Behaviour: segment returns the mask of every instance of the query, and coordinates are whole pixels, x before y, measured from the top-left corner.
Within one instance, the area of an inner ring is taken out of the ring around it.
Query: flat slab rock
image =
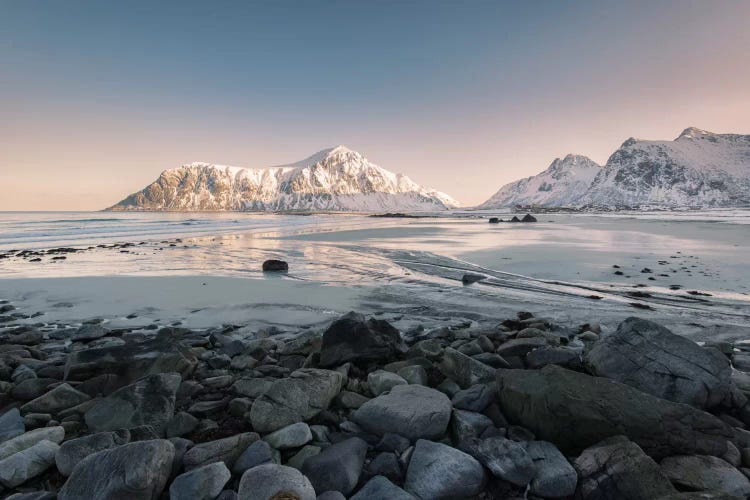
[[[636,443],[649,455],[658,459],[671,455],[684,454],[705,454],[722,457],[727,452],[727,441],[734,438],[734,430],[717,417],[689,406],[657,398],[615,381],[576,372],[553,365],[549,365],[540,370],[498,370],[497,380],[499,404],[503,414],[511,421],[516,422],[534,432],[538,438],[552,442],[564,452],[575,455],[606,438],[623,434]]]
[[[730,395],[731,366],[726,356],[715,349],[698,346],[695,342],[675,334],[663,326],[647,320],[631,317],[622,322],[614,333],[604,336],[594,344],[587,356],[588,363],[595,371],[597,375],[613,379],[663,399],[689,404],[699,408],[710,408],[718,405]]]

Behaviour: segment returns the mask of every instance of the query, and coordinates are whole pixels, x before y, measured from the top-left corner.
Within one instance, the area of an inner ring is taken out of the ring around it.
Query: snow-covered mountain
[[[556,158],[546,170],[537,175],[519,180],[505,185],[487,201],[477,208],[495,208],[519,205],[530,206],[573,206],[591,184],[593,180],[602,168],[586,156],[569,154],[564,159]]]
[[[651,141],[628,139],[610,158],[584,195],[578,201],[579,205],[610,206],[712,207],[743,206],[750,205],[750,135],[726,134],[716,134],[692,127],[685,130],[673,141]]]
[[[569,155],[563,160],[555,160],[548,169],[536,176],[514,182],[505,186],[479,208],[495,208],[519,205],[534,205],[546,207],[643,207],[688,208],[750,206],[750,135],[728,134],[716,134],[692,127],[685,130],[673,141],[652,141],[629,139],[611,155],[605,166],[601,167],[584,157]]]
[[[142,190],[129,196],[109,209],[112,210],[239,210],[262,211],[341,211],[364,212],[440,210],[458,207],[458,202],[444,193],[420,186],[404,175],[392,173],[370,162],[360,154],[343,146],[321,151],[306,159],[293,164],[257,169],[249,169],[201,163],[195,163],[162,172],[157,180]]]

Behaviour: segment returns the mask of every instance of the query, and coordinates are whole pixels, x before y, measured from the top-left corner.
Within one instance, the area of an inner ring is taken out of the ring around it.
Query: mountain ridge
[[[322,150],[298,162],[256,169],[197,162],[162,171],[157,180],[107,209],[115,211],[126,210],[170,210],[191,211],[206,210],[367,212],[409,210],[417,211],[440,210],[457,207],[458,202],[446,194],[417,184],[406,175],[391,172],[372,163],[359,153],[342,145]]]
[[[694,127],[688,127],[673,141],[648,140],[629,138],[609,157],[605,165],[600,167],[587,186],[581,188],[581,183],[563,182],[540,194],[541,181],[550,175],[550,171],[559,159],[538,175],[507,184],[477,208],[498,208],[521,205],[526,206],[584,208],[635,208],[640,207],[679,208],[694,208],[750,206],[750,135],[732,134],[717,134]],[[575,166],[565,164],[567,174],[577,174]]]

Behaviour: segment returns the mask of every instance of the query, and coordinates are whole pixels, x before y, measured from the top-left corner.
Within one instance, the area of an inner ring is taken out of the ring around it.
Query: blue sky
[[[480,203],[506,182],[541,171],[555,158],[571,152],[588,155],[601,163],[628,136],[669,140],[689,125],[720,132],[750,133],[750,3],[742,1],[568,2],[396,2],[314,1],[296,2],[129,2],[0,0],[0,181],[11,188],[0,209],[97,209],[112,203],[153,180],[161,170],[194,160],[253,167],[294,161],[334,144],[346,144],[387,169],[406,173],[418,182],[445,191],[467,204]]]

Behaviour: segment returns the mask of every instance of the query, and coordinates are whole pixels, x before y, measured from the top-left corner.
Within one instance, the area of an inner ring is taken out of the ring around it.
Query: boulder
[[[235,462],[232,468],[232,472],[235,474],[240,475],[249,469],[261,464],[273,462],[273,451],[270,445],[266,442],[262,440],[256,441],[246,448]]]
[[[605,440],[590,447],[583,451],[573,464],[579,476],[576,496],[582,500],[607,500],[613,498],[628,500],[649,500],[677,493],[668,478],[663,474],[657,463],[643,452],[640,447],[623,436],[616,436]]]
[[[122,345],[77,350],[69,354],[65,367],[65,379],[70,380],[87,380],[95,376],[107,373],[117,375],[123,385],[152,374],[176,372],[185,377],[191,373],[197,364],[197,359],[181,341],[179,333],[165,331],[152,338],[138,342],[129,341]]]
[[[58,500],[74,500],[98,498],[140,500],[156,500],[162,493],[170,474],[175,453],[175,449],[172,443],[166,440],[151,440],[130,443],[111,449],[101,451],[88,456],[78,463],[58,494]]]
[[[181,381],[181,376],[177,373],[161,373],[146,377],[132,384],[119,389],[110,395],[102,399],[85,413],[85,422],[92,431],[97,432],[147,425],[152,426],[159,435],[163,436],[167,424],[173,416],[174,412],[176,394]]]
[[[220,493],[231,477],[231,473],[223,462],[215,462],[186,472],[176,477],[170,486],[169,491],[169,496],[170,500],[214,500]]]
[[[370,390],[375,397],[385,392],[390,390],[397,385],[407,385],[408,383],[404,378],[394,373],[382,370],[377,370],[368,374],[367,380]]]
[[[181,437],[194,431],[198,425],[199,419],[187,412],[179,412],[174,414],[167,424],[165,430],[167,438],[174,437]]]
[[[250,444],[258,440],[259,436],[255,433],[243,433],[237,435],[213,441],[197,444],[188,450],[183,457],[183,461],[185,470],[190,470],[206,464],[217,462],[224,462],[227,467],[231,469],[240,455],[247,449]]]
[[[472,411],[479,412],[483,411],[488,405],[496,399],[496,392],[491,384],[477,384],[467,389],[461,390],[455,393],[452,399],[452,403],[455,408]]]
[[[540,370],[498,370],[498,389],[499,405],[504,415],[512,422],[517,423],[533,431],[539,438],[550,441],[567,453],[575,454],[609,437],[624,434],[655,459],[676,454],[697,453],[721,456],[727,451],[727,441],[734,437],[733,429],[716,417],[693,407],[660,399],[615,381],[583,374],[549,364]]]
[[[55,454],[59,447],[56,443],[47,440],[43,440],[30,447],[16,453],[0,461],[0,483],[6,487],[11,488],[18,486],[35,477],[43,473],[51,466],[55,463]]]
[[[330,446],[318,454],[307,459],[302,466],[301,472],[307,477],[317,493],[322,493],[328,491],[338,491],[348,496],[357,484],[361,473],[367,451],[367,443],[360,438],[354,437],[337,443]]]
[[[288,271],[288,263],[284,261],[274,259],[270,259],[263,262],[262,267],[263,272],[283,272]]]
[[[25,428],[24,421],[20,414],[19,410],[16,408],[12,408],[0,416],[0,444],[6,441],[22,434],[25,432]]]
[[[35,378],[37,377],[24,380],[20,382],[15,382],[10,395],[15,399],[26,401],[29,401],[38,398],[48,392],[51,386],[61,383],[59,380],[51,378]]]
[[[400,332],[386,321],[374,318],[365,319],[364,315],[354,312],[350,312],[332,323],[323,335],[320,357],[320,366],[327,367],[335,366],[351,361],[378,360],[388,359],[407,352],[407,348],[401,336]]]
[[[660,398],[701,408],[710,408],[716,406],[726,399],[730,393],[731,367],[728,358],[715,349],[701,347],[689,339],[676,335],[666,328],[653,322],[632,317],[622,322],[614,333],[604,336],[594,344],[587,356],[587,361],[597,375],[613,379]]]
[[[76,464],[91,454],[104,450],[113,448],[130,442],[130,432],[127,430],[117,430],[119,431],[97,433],[81,437],[64,442],[60,447],[55,456],[56,465],[60,473],[64,476],[69,476],[72,472]]]
[[[400,488],[383,476],[374,476],[355,494],[348,500],[418,500],[414,496]]]
[[[312,435],[309,425],[303,422],[299,422],[282,428],[267,435],[263,439],[272,447],[280,450],[285,449],[301,447],[312,440]]]
[[[661,470],[670,481],[682,490],[705,490],[722,492],[739,497],[745,498],[750,495],[750,480],[741,472],[723,460],[713,456],[689,455],[665,457],[660,464]]]
[[[494,476],[518,486],[525,486],[535,477],[536,469],[531,457],[527,452],[524,444],[513,441],[500,436],[496,436],[485,439],[476,439],[466,442],[463,449],[486,467]]]
[[[420,365],[413,365],[409,366],[406,366],[398,370],[397,374],[405,380],[408,384],[428,385],[428,375],[426,369]]]
[[[460,352],[455,349],[449,347],[444,350],[442,359],[439,366],[440,371],[448,378],[453,379],[463,390],[474,385],[487,382],[494,380],[495,374],[495,369]]]
[[[75,342],[80,341],[87,341],[99,339],[109,334],[109,330],[97,324],[85,324],[76,330],[71,337],[71,340]]]
[[[526,214],[521,220],[521,222],[527,223],[532,222],[537,222],[537,219],[533,216],[529,214]]]
[[[485,483],[485,475],[483,467],[476,459],[461,451],[444,444],[420,439],[416,444],[408,466],[404,489],[410,493],[424,499],[443,498],[456,498],[471,497],[481,492]]]
[[[0,444],[0,461],[10,456],[33,446],[42,441],[49,441],[58,444],[64,439],[65,431],[62,426],[51,426],[32,430],[8,440]]]
[[[444,435],[450,420],[452,407],[450,401],[445,394],[433,389],[417,385],[400,385],[393,388],[390,393],[379,396],[366,402],[351,415],[352,420],[367,431],[381,436],[390,432],[395,432],[413,441],[422,438],[436,439]]]
[[[493,426],[493,421],[488,417],[481,413],[463,410],[453,409],[452,416],[450,423],[451,434],[455,445],[460,447],[461,443],[470,439],[477,438],[487,429]]]
[[[300,471],[307,459],[320,453],[322,448],[312,445],[306,445],[301,448],[298,452],[288,459],[286,465],[294,468]]]
[[[292,373],[288,378],[278,379],[269,387],[267,391],[255,400],[250,410],[250,420],[254,430],[258,432],[270,432],[291,424],[308,420],[327,408],[332,400],[341,390],[344,378],[342,374],[336,371],[317,369],[301,369]]]
[[[581,362],[581,355],[576,351],[566,347],[541,347],[528,353],[525,358],[527,366],[532,369],[537,369],[549,364],[553,364],[570,367],[580,366]]]
[[[268,500],[272,498],[304,500],[316,500],[316,493],[310,482],[301,472],[293,468],[275,464],[264,464],[249,469],[243,474],[239,484],[238,495],[239,500]]]
[[[48,392],[25,404],[20,409],[22,413],[49,413],[53,414],[65,409],[75,406],[91,399],[89,396],[75,389],[68,384],[64,383],[54,388]]]
[[[546,498],[558,498],[572,496],[576,490],[577,480],[577,474],[574,468],[557,448],[551,443],[543,441],[529,441],[524,443],[525,448],[533,463],[536,470],[530,485],[530,493]]]

